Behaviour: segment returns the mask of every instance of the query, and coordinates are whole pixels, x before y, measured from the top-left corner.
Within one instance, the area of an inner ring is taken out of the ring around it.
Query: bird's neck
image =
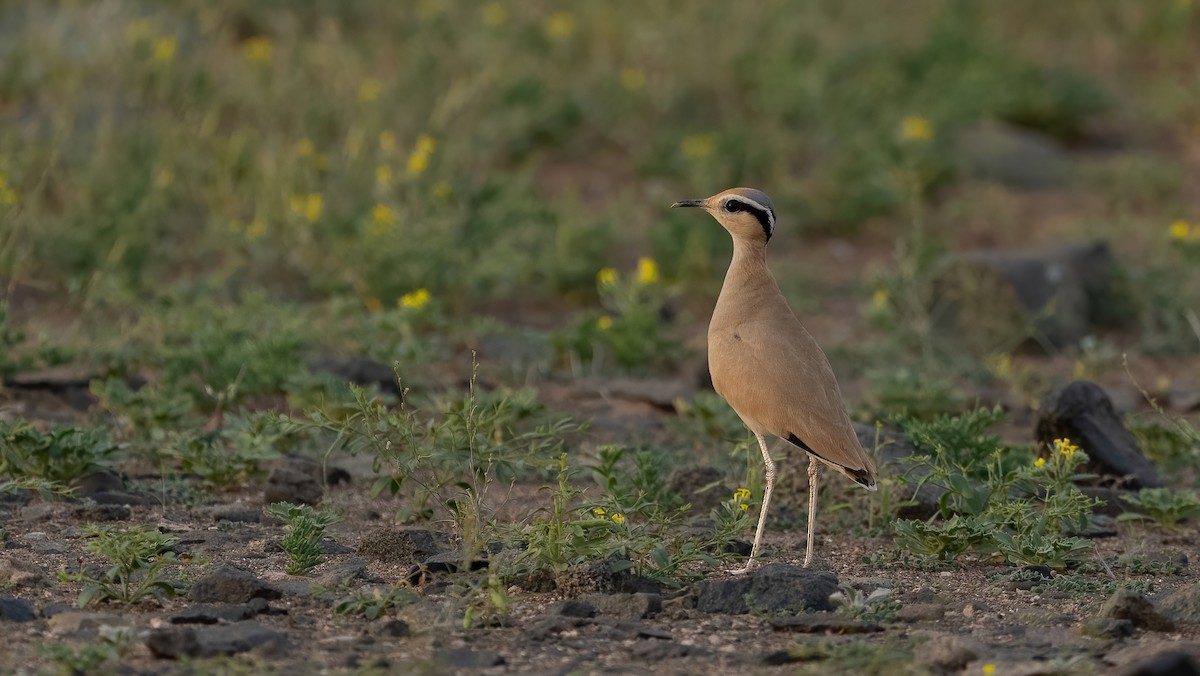
[[[713,324],[720,324],[727,320],[731,321],[754,309],[767,307],[771,301],[781,298],[778,286],[766,263],[766,248],[760,243],[746,243],[735,240],[732,261],[726,275],[713,315]]]

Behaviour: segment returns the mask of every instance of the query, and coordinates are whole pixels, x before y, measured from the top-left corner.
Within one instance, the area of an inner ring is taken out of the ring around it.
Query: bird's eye
[[[742,206],[739,200],[728,200],[724,206],[724,210],[730,213],[736,213],[742,211]]]

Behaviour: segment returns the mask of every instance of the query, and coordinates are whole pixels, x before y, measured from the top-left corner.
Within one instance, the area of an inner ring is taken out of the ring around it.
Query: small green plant
[[[335,606],[334,611],[337,615],[350,616],[360,615],[369,620],[373,620],[393,613],[399,608],[417,602],[417,597],[406,584],[398,584],[388,587],[373,587],[355,590],[339,600]]]
[[[175,435],[169,446],[169,454],[177,460],[182,471],[199,477],[208,485],[220,488],[228,488],[261,474],[260,463],[277,458],[284,452],[294,447],[298,440],[307,434],[306,430],[270,411],[257,412],[244,412],[226,419],[227,424],[219,430],[205,433],[185,432]]]
[[[322,562],[322,550],[320,544],[324,536],[325,528],[339,521],[339,517],[327,512],[320,512],[307,505],[297,505],[285,502],[271,504],[267,511],[267,515],[284,523],[284,536],[278,545],[288,556],[288,562],[285,570],[290,575],[304,575]]]
[[[1122,513],[1118,520],[1150,520],[1165,528],[1174,528],[1179,522],[1200,517],[1200,500],[1195,491],[1175,491],[1168,488],[1143,488],[1135,495],[1126,496],[1125,500],[1136,507],[1138,511]]]
[[[900,602],[892,598],[892,590],[887,588],[877,588],[868,594],[848,585],[841,585],[841,591],[833,593],[830,597],[830,601],[837,605],[837,612],[843,616],[867,622],[891,622],[896,620],[898,611],[901,607]]]
[[[17,479],[29,478],[42,479],[64,485],[97,470],[109,467],[120,450],[119,446],[111,440],[106,431],[98,428],[86,430],[71,426],[58,426],[44,432],[25,422],[0,421],[0,474]]]
[[[172,548],[179,543],[179,539],[145,526],[135,526],[123,530],[101,527],[89,527],[85,532],[91,537],[86,550],[105,558],[111,566],[98,575],[86,569],[71,573],[62,568],[58,576],[64,581],[83,583],[84,587],[77,600],[79,607],[111,600],[129,605],[146,598],[161,602],[161,595],[174,596],[178,591],[175,585],[162,575],[167,567],[178,563]]]
[[[103,673],[110,664],[117,661],[127,654],[136,640],[136,633],[133,627],[105,625],[99,628],[97,640],[75,645],[66,642],[46,643],[39,647],[39,652],[56,664],[60,673],[66,676],[73,676],[77,674]]]
[[[465,602],[462,625],[465,630],[476,626],[501,626],[507,619],[511,609],[507,594],[507,589],[496,572],[490,572],[484,579],[468,581],[466,590],[458,597]]]

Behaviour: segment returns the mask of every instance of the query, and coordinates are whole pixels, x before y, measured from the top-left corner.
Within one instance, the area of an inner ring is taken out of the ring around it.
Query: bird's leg
[[[808,567],[812,560],[814,545],[816,504],[818,483],[817,485],[819,463],[815,456],[810,455],[808,471],[809,485],[809,498],[806,553],[803,566]]]
[[[764,464],[764,493],[758,522],[750,556],[744,568],[733,571],[734,574],[745,574],[754,568],[764,529],[776,473],[776,466],[769,453],[763,435],[755,432],[763,456]]]

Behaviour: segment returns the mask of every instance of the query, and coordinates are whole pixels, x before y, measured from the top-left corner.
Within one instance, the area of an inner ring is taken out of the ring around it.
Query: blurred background
[[[462,378],[474,348],[493,377],[520,383],[591,376],[656,375],[703,383],[703,332],[731,250],[727,234],[708,218],[667,209],[677,199],[703,197],[738,184],[762,188],[774,198],[781,220],[769,258],[794,308],[830,354],[859,415],[954,410],[973,400],[1033,408],[1056,380],[1088,376],[1132,388],[1123,353],[1143,388],[1188,402],[1200,379],[1195,359],[1200,340],[1200,3],[1190,0],[1128,2],[800,1],[545,2],[184,0],[168,3],[107,0],[0,3],[0,279],[4,281],[0,372],[9,381],[65,364],[87,374],[142,375],[192,394],[201,407],[285,393],[296,407],[321,388],[304,366],[313,354],[349,355],[395,365],[414,382]]]

